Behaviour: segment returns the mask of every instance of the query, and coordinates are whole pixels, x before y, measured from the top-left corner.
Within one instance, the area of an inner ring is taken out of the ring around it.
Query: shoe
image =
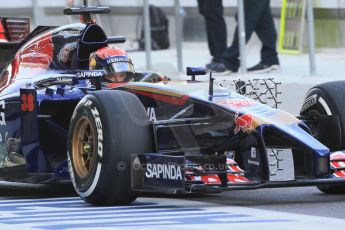
[[[278,64],[268,65],[260,63],[252,67],[247,69],[247,72],[250,73],[267,73],[272,71],[276,71],[280,70],[280,68]]]
[[[218,64],[220,63],[215,62],[211,62],[206,64],[206,69],[214,68],[213,67],[213,66]]]
[[[206,69],[210,72],[212,71],[213,75],[226,75],[232,73],[232,71],[226,68],[226,66],[222,63],[213,63],[213,64],[209,66],[210,67]]]
[[[221,63],[221,62],[217,60],[213,57],[210,62],[205,65],[208,70],[211,66],[212,66],[216,64],[216,65],[220,63]]]

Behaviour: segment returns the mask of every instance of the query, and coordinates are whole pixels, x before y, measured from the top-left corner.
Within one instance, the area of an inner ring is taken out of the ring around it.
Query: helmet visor
[[[115,63],[111,63],[105,66],[104,68],[107,74],[120,73],[126,72],[129,73],[134,73],[134,68],[133,64],[132,64],[128,62],[113,62]]]
[[[132,80],[134,76],[134,65],[128,62],[113,62],[115,63],[110,63],[106,66],[104,68],[106,72],[106,76],[107,75],[105,79],[111,82],[128,82]]]

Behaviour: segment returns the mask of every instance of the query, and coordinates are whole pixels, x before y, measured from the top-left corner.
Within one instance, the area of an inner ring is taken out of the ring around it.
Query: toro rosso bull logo
[[[239,115],[237,112],[235,115],[235,126],[236,126],[234,130],[234,134],[237,134],[241,129],[243,133],[244,132],[248,131],[252,129],[253,118],[251,114],[244,114],[240,116]]]

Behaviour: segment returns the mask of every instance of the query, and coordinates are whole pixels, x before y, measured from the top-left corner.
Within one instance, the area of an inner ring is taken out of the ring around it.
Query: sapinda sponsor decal
[[[182,175],[181,169],[180,165],[172,164],[162,164],[148,163],[146,166],[146,172],[145,174],[146,178],[166,179],[175,180],[183,180]]]
[[[77,72],[77,74],[76,74],[78,78],[93,77],[101,77],[105,75],[103,71],[85,71],[83,72]]]

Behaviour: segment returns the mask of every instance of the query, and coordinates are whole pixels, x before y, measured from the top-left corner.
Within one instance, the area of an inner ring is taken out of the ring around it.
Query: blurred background
[[[97,16],[98,21],[104,28],[108,35],[123,35],[127,37],[127,41],[128,48],[136,48],[143,20],[143,0],[89,0],[89,5],[99,5],[110,6],[112,14],[108,15]],[[26,16],[31,18],[32,27],[39,25],[61,25],[79,21],[79,17],[67,17],[62,14],[62,10],[68,6],[78,6],[82,5],[82,0],[22,0],[18,1],[10,0],[1,0],[0,16]],[[315,43],[317,48],[330,48],[345,47],[345,0],[313,0],[314,13],[315,19]],[[206,41],[206,34],[205,25],[203,17],[199,14],[196,0],[180,0],[180,15],[182,19],[183,37],[183,42],[193,42]],[[175,30],[175,19],[174,0],[150,0],[149,3],[159,7],[165,12],[169,20],[169,37],[171,42],[171,46],[174,47],[176,39]],[[231,42],[232,35],[236,24],[234,16],[237,10],[237,0],[223,0],[223,4],[225,8],[225,14],[228,32],[228,42]],[[271,0],[271,7],[274,17],[277,31],[280,32],[280,24],[283,0]],[[255,45],[257,41],[255,35],[248,45]],[[307,36],[303,36],[304,51],[306,51]],[[306,33],[307,29],[303,31]]]

